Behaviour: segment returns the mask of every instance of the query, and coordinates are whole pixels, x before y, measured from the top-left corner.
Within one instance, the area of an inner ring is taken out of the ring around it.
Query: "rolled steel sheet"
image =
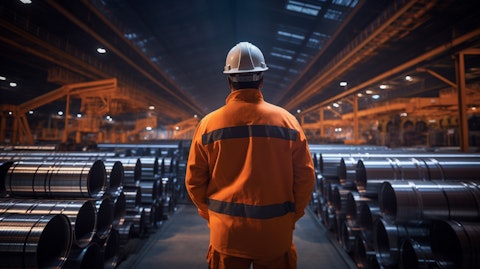
[[[360,196],[359,192],[351,191],[347,194],[345,205],[345,209],[346,217],[349,220],[356,221],[358,213],[358,204],[363,201],[367,201],[365,202],[371,201],[371,199],[366,197]]]
[[[411,238],[409,238],[402,241],[400,248],[400,252],[399,269],[409,269],[432,268],[439,268],[437,261],[437,259],[434,254],[429,243],[426,239],[422,240],[418,240]]]
[[[69,220],[65,215],[59,214],[40,215],[34,214],[2,214],[0,218],[0,268],[61,268],[64,263],[72,245],[71,236],[71,228]]]
[[[161,161],[160,168],[160,176],[163,177],[167,177],[171,175],[174,170],[174,158],[172,157],[163,157]]]
[[[152,181],[156,179],[156,175],[158,175],[159,169],[158,157],[142,157],[140,158],[141,166],[141,173],[142,177],[140,181]]]
[[[5,182],[5,178],[8,171],[10,167],[13,163],[12,161],[5,161],[0,164],[0,197],[4,197],[6,195]]]
[[[107,162],[114,162],[119,161],[122,163],[124,170],[124,176],[123,185],[135,185],[136,183],[137,182],[141,180],[142,176],[142,171],[141,167],[142,165],[140,159],[141,158],[124,157],[126,158],[108,158],[104,161]]]
[[[399,222],[406,222],[419,221],[431,219],[444,219],[475,220],[480,218],[479,206],[473,188],[469,187],[466,183],[455,181],[398,181],[394,182],[384,182],[381,188],[379,198],[379,203],[381,210],[386,217],[393,219]]]
[[[116,268],[119,262],[120,242],[119,234],[117,230],[112,229],[109,234],[104,240],[100,240],[98,243],[101,247],[100,253],[103,257],[104,269],[111,269]]]
[[[353,255],[353,260],[355,261],[357,268],[361,269],[362,268],[380,268],[378,267],[373,267],[373,263],[376,262],[376,254],[375,250],[371,247],[363,237],[361,234],[357,234],[355,238],[354,244]]]
[[[149,205],[145,205],[144,207],[146,223],[146,229],[155,228],[158,220],[156,211],[157,207],[158,207],[156,203],[153,203]]]
[[[355,182],[356,174],[357,160],[351,157],[342,157],[340,161],[340,164],[338,170],[339,170],[339,174],[340,182],[343,187],[347,189],[354,190],[356,191],[357,188]]]
[[[105,167],[107,176],[106,185],[106,192],[113,196],[117,194],[116,193],[120,191],[124,181],[124,168],[122,162],[118,161],[113,161],[115,162],[104,162]]]
[[[15,162],[8,170],[5,180],[6,193],[13,197],[28,197],[81,198],[97,198],[102,196],[105,189],[106,175],[106,171],[103,161],[98,160],[93,162],[76,162],[72,163],[68,162],[49,163],[47,162],[40,163],[22,162],[24,161]]]
[[[158,182],[159,181],[156,180],[152,181],[141,181],[139,182],[139,186],[141,189],[141,203],[144,204],[150,204],[158,198]]]
[[[480,157],[475,158],[465,157],[458,157],[456,158],[434,158],[438,161],[438,165],[442,168],[445,180],[480,180]]]
[[[123,191],[121,191],[117,196],[113,198],[113,220],[112,224],[114,228],[116,228],[121,225],[123,224],[125,218],[126,210],[126,198]]]
[[[357,218],[355,222],[358,227],[361,228],[361,232],[363,237],[367,242],[369,246],[373,247],[374,241],[373,243],[374,223],[381,217],[381,213],[377,201],[372,200],[370,201],[363,201],[358,204],[358,213]]]
[[[402,226],[396,225],[392,223],[388,222],[381,218],[380,218],[375,221],[374,226],[374,239],[374,248],[376,253],[377,259],[380,265],[390,267],[398,266],[399,260],[400,249],[399,248],[399,240],[407,235],[406,229]]]
[[[328,155],[324,154],[320,154],[319,163],[319,170],[320,172],[324,178],[339,178],[339,169],[341,158],[345,155],[339,155],[341,154],[335,155],[330,154]]]
[[[70,252],[63,268],[66,269],[82,269],[86,268],[91,269],[103,269],[104,267],[103,260],[103,256],[101,252],[101,247],[96,243],[92,242],[83,248],[72,248]]]
[[[431,235],[430,239],[432,251],[439,260],[442,265],[448,265],[452,268],[460,268],[464,269],[471,268],[480,268],[480,222],[472,222],[449,220],[437,220],[433,222],[431,230]]]
[[[109,197],[103,197],[103,198],[96,200],[95,203],[97,211],[97,219],[95,233],[100,239],[106,238],[110,232],[111,228],[112,228],[114,215],[113,202]]]
[[[79,247],[84,247],[90,243],[95,233],[95,229],[97,220],[97,213],[95,205],[90,200],[47,200],[29,199],[25,200],[19,199],[5,199],[0,199],[0,213],[33,214],[42,214],[46,213],[51,214],[63,214],[68,217],[71,224],[71,228],[73,235],[73,244]]]
[[[136,237],[135,226],[132,222],[124,222],[123,224],[116,229],[118,231],[119,235],[119,239],[120,245],[121,247],[126,245],[130,239]]]
[[[147,224],[145,209],[142,207],[137,208],[131,209],[127,208],[125,218],[125,222],[129,223],[133,223],[135,227],[135,230],[136,236],[140,237],[144,235],[146,231],[146,222]]]
[[[126,208],[135,208],[140,206],[141,205],[142,197],[142,191],[140,186],[128,185],[127,185],[123,187],[123,192],[125,196],[126,202]]]
[[[350,255],[354,252],[355,242],[356,237],[360,234],[361,230],[361,228],[357,226],[352,222],[348,220],[344,220],[341,224],[340,226],[339,233],[339,242],[342,247],[344,251]]]
[[[339,186],[335,186],[333,189],[332,194],[332,204],[334,208],[337,212],[340,212],[345,213],[346,211],[346,206],[348,194],[352,191],[342,188],[344,187]]]
[[[402,241],[408,238],[427,238],[429,235],[429,222],[405,225],[399,224],[380,218],[374,222],[374,248],[376,252],[378,262],[383,266],[398,266],[400,257],[400,248]]]

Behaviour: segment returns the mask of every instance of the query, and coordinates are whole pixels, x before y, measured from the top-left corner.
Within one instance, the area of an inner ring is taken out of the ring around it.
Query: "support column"
[[[465,53],[461,52],[457,55],[455,64],[456,64],[457,85],[458,95],[459,124],[460,138],[459,145],[460,143],[460,150],[464,152],[469,152],[468,125],[467,118],[466,93],[465,70],[464,54]]]

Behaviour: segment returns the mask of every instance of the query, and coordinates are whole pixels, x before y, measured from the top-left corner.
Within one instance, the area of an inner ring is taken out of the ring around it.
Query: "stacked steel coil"
[[[316,187],[310,205],[320,220],[331,234],[331,238],[350,256],[359,268],[478,268],[480,264],[480,218],[480,155],[461,153],[435,153],[394,150],[387,150],[383,148],[370,148],[367,152],[362,148],[347,147],[346,151],[339,147],[334,147],[335,153],[330,149],[324,151],[322,146],[312,146],[311,150],[317,173]]]
[[[131,156],[119,157],[115,154],[102,152],[11,151],[0,153],[0,234],[0,245],[11,244],[10,248],[0,248],[1,268],[22,267],[21,263],[30,268],[54,267],[59,268],[115,268],[120,261],[127,256],[132,249],[128,245],[132,238],[142,239],[152,232],[174,211],[181,180],[178,176],[184,176],[184,171],[178,169],[179,165],[172,155],[162,157],[142,156],[137,157]],[[1,241],[10,236],[15,236],[27,245],[21,245],[12,241]],[[30,235],[19,236],[30,229]],[[52,230],[58,230],[59,234],[55,235]],[[15,224],[19,229],[11,228]],[[169,147],[168,153],[172,152]]]

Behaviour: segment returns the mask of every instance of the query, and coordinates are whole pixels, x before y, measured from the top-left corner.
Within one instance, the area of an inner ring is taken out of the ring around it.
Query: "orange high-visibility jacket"
[[[226,105],[204,117],[197,127],[191,144],[186,173],[186,188],[200,215],[207,220],[210,230],[210,244],[219,252],[229,255],[247,258],[261,258],[276,257],[288,251],[292,244],[293,231],[296,221],[302,216],[311,196],[315,178],[312,159],[304,133],[295,117],[282,108],[265,102],[259,89],[242,89],[234,91],[227,97]]]

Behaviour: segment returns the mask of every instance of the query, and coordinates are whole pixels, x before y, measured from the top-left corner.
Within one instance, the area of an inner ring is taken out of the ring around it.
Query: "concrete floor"
[[[205,221],[198,215],[195,207],[190,204],[177,205],[177,211],[172,214],[169,219],[165,221],[160,228],[145,239],[133,239],[137,241],[129,242],[130,246],[135,245],[136,250],[128,255],[116,268],[123,269],[164,268],[187,269],[208,269],[205,259],[209,238],[209,231]],[[315,269],[319,268],[338,269],[352,269],[356,267],[350,258],[339,248],[338,244],[330,239],[326,231],[313,214],[307,211],[304,217],[297,222],[294,234],[294,240],[297,250],[299,269]]]

